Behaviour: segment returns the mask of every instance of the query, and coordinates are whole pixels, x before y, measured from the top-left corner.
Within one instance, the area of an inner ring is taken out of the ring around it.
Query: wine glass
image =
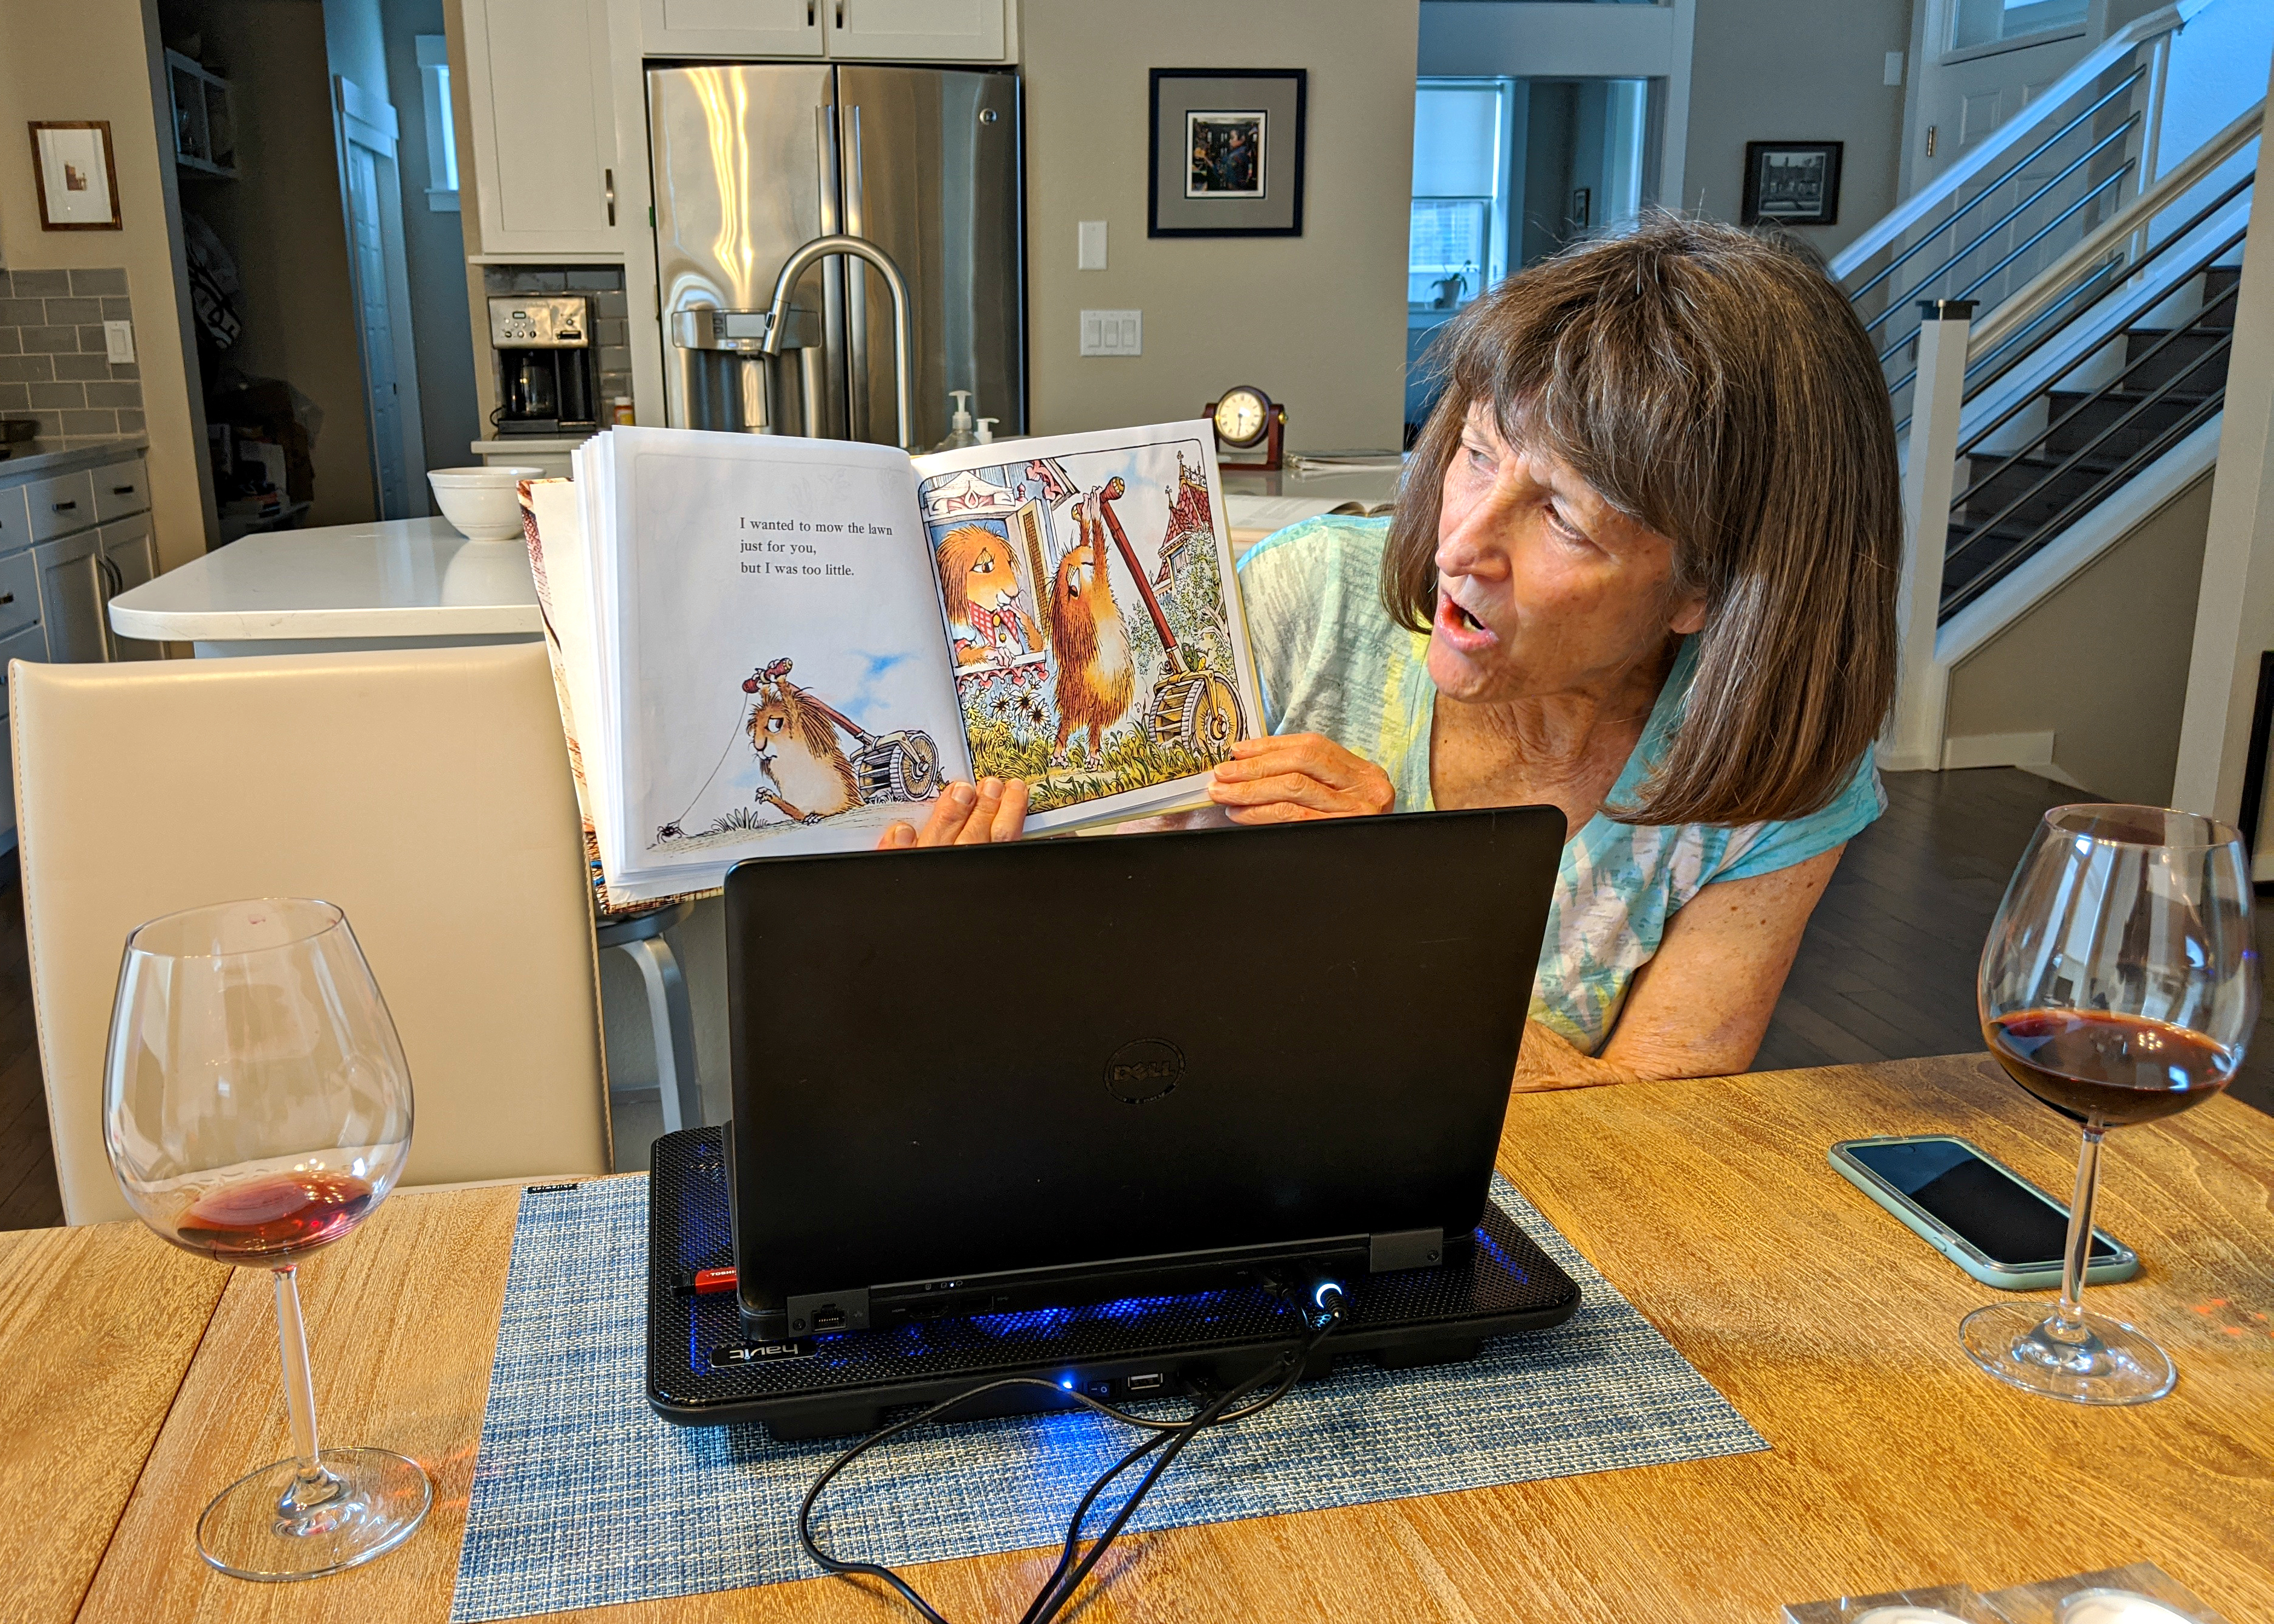
[[[319,1448],[312,1387],[297,1283],[297,1262],[344,1236],[376,1207],[399,1177],[410,1148],[414,1106],[408,1068],[390,1017],[343,913],[322,900],[267,898],[225,903],[167,915],[141,925],[127,940],[112,1018],[105,1074],[105,1140],[115,1172],[133,1210],[160,1237],[216,1262],[271,1268],[293,1457],[262,1468],[229,1486],[205,1509],[198,1527],[199,1551],[213,1567],[244,1579],[283,1580],[319,1576],[359,1564],[400,1544],[421,1522],[431,1502],[431,1483],[417,1462],[376,1448]]]
[[[2082,1147],[2065,1250],[2059,1303],[2050,1315],[2024,1303],[1999,1304],[1969,1314],[1960,1327],[1966,1350],[1990,1373],[2029,1391],[2090,1405],[2151,1402],[2172,1390],[2177,1373],[2165,1351],[2136,1327],[2081,1308],[2102,1138],[2110,1127],[2155,1120],[2190,1109],[2224,1086],[2239,1069],[2260,1002],[2248,858],[2234,828],[2185,812],[2129,805],[2073,805],[2047,812],[2006,892],[1986,942],[1977,982],[1980,1015],[1990,1052],[2023,1089],[2082,1127]]]

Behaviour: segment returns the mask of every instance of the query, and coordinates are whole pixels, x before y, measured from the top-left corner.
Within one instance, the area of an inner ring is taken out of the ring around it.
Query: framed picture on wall
[[[1156,69],[1151,70],[1148,237],[1301,236],[1306,70]]]
[[[1803,142],[1747,142],[1741,223],[1821,226],[1836,224],[1843,142],[1836,141]]]
[[[109,123],[102,121],[30,123],[35,184],[42,228],[50,230],[123,229]]]

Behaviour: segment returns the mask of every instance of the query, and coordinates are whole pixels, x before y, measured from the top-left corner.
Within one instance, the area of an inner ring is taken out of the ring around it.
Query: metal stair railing
[[[2179,0],[2127,26],[2096,48],[1976,147],[1842,251],[1828,267],[1863,313],[1889,374],[1889,395],[1899,397],[1916,382],[1917,370],[1903,359],[1920,333],[1913,313],[1922,299],[1962,300],[1984,296],[1996,307],[1995,282],[2034,252],[2056,246],[2065,230],[2090,234],[2097,216],[2137,197],[2156,181],[2157,132],[2163,119],[2171,36],[2212,0]],[[2049,179],[2032,178],[2040,164],[2055,169]],[[1867,277],[1864,273],[1884,254],[1886,260]]]
[[[2221,181],[2217,171],[2262,135],[2266,104],[2261,101],[2098,225],[1974,326],[1975,304],[1963,299],[1920,300],[1915,410],[1909,420],[1903,490],[1906,546],[1901,607],[1903,665],[1895,717],[1882,758],[1892,767],[1939,766],[1947,673],[1935,659],[1936,628],[1986,593],[2052,538],[2210,420],[2223,408],[2224,383],[2198,394],[2185,387],[2225,360],[2233,333],[2216,323],[2236,297],[2231,288],[2165,333],[2153,312],[2244,244],[2247,225],[2233,211],[2255,183],[2255,157],[2242,176]],[[2030,407],[2113,342],[2127,347],[2113,380],[2074,391],[2085,396],[2015,451],[1998,450],[1999,464],[1974,478],[1970,459]],[[1968,522],[1959,547],[1949,545],[1954,516],[2059,432],[2113,400],[2124,410],[1980,524]],[[2208,339],[2202,352],[2137,400],[2126,399],[2131,381],[2183,342]],[[1990,420],[1961,430],[1964,411],[2002,384],[2018,391]],[[2016,538],[1994,533],[2034,500],[2050,500],[2054,508]],[[2094,466],[2112,441],[2162,421],[2106,469]],[[1980,567],[1946,594],[1945,568],[1970,550]],[[2082,489],[2066,492],[2055,484],[2081,470],[2095,476]],[[2167,255],[2180,254],[2177,274],[2143,274]],[[2159,333],[2142,355],[2128,354],[2135,334]],[[2038,365],[2016,384],[2007,381],[2035,357]]]

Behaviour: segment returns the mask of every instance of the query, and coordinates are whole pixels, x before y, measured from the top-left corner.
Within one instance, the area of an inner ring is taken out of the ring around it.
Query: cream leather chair
[[[322,897],[345,910],[395,1021],[412,1072],[418,1119],[406,1184],[606,1172],[609,1142],[587,866],[545,649],[535,644],[102,665],[11,664],[9,705],[33,992],[58,1177],[69,1222],[130,1216],[108,1165],[100,1122],[107,1029],[125,936],[147,918],[209,902],[267,894]]]

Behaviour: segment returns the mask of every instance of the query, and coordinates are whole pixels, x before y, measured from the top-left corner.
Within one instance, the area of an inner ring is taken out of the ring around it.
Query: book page
[[[1210,431],[1203,421],[996,443],[916,459],[917,493],[974,769],[980,774],[1025,779],[1030,789],[1029,828],[1039,831],[1205,803],[1202,778],[1237,739],[1261,730],[1261,708],[1237,593]]]
[[[922,821],[942,783],[970,773],[907,456],[892,448],[847,442],[635,428],[614,430],[601,492],[610,508],[602,620],[621,629],[610,672],[620,851],[603,850],[611,881],[718,871],[748,855],[870,848],[891,821]]]

